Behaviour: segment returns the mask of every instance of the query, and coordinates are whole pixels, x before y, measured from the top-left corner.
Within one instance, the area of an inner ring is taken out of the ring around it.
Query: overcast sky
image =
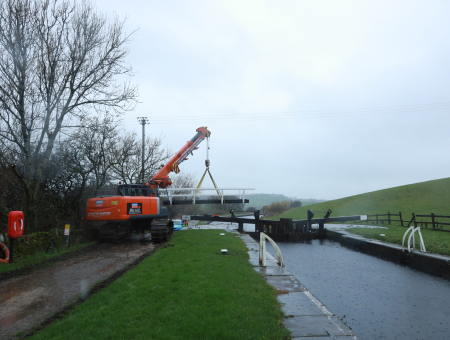
[[[255,188],[255,193],[278,193],[301,198],[333,199],[401,185],[449,177],[450,39],[450,1],[343,1],[299,1],[231,1],[179,1],[97,0],[98,11],[127,18],[126,32],[137,30],[130,45],[129,60],[136,74],[132,81],[140,86],[140,103],[135,110],[124,117],[124,129],[140,132],[141,127],[135,117],[149,117],[146,133],[165,136],[165,142],[175,153],[195,134],[196,127],[207,126],[211,132],[210,169],[219,187]],[[206,143],[202,143],[194,155],[180,166],[182,172],[203,175]],[[204,187],[213,187],[208,180]]]

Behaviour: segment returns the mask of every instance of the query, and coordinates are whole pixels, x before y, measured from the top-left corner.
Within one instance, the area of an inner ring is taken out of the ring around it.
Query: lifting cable
[[[207,154],[205,162],[206,168],[206,169],[198,185],[194,195],[192,198],[193,199],[198,193],[206,174],[207,173],[208,173],[214,186],[219,197],[221,197],[221,194],[216,183],[211,174],[209,168],[210,163],[209,158],[209,134],[207,134],[207,148],[206,150]],[[223,199],[223,203],[225,203],[225,199]]]
[[[197,189],[200,189],[203,181],[205,177],[206,173],[208,173],[211,179],[213,184],[216,189],[216,193],[217,192],[219,196],[221,196],[220,191],[219,192],[218,187],[211,174],[208,167],[206,169],[197,187]],[[200,190],[196,190],[195,194],[196,196],[199,191]]]

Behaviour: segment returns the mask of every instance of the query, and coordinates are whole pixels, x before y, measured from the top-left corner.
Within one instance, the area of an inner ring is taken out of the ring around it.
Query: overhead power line
[[[418,112],[425,112],[450,109],[450,103],[431,103],[429,104],[422,104],[395,106],[391,106],[364,108],[342,109],[309,110],[297,111],[261,112],[245,114],[234,113],[226,114],[216,114],[206,115],[204,114],[183,116],[179,115],[156,117],[152,119],[152,124],[166,124],[185,123],[208,120],[208,122],[243,121],[262,121],[269,120],[292,119],[318,118],[329,117],[358,116],[385,114],[413,113]],[[132,122],[125,121],[124,124],[132,124]]]

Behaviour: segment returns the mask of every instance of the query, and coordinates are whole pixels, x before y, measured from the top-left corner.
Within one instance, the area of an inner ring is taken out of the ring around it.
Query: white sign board
[[[367,220],[367,215],[361,215],[360,218],[360,220],[364,221],[362,220]]]
[[[187,220],[187,221],[191,220],[191,216],[189,215],[182,215],[182,220]]]

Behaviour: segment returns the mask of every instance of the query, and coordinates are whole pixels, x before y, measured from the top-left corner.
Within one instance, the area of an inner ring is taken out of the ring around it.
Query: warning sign
[[[132,215],[142,214],[142,203],[127,203],[127,214]]]
[[[70,233],[70,225],[68,224],[65,225],[64,235],[69,235]]]

